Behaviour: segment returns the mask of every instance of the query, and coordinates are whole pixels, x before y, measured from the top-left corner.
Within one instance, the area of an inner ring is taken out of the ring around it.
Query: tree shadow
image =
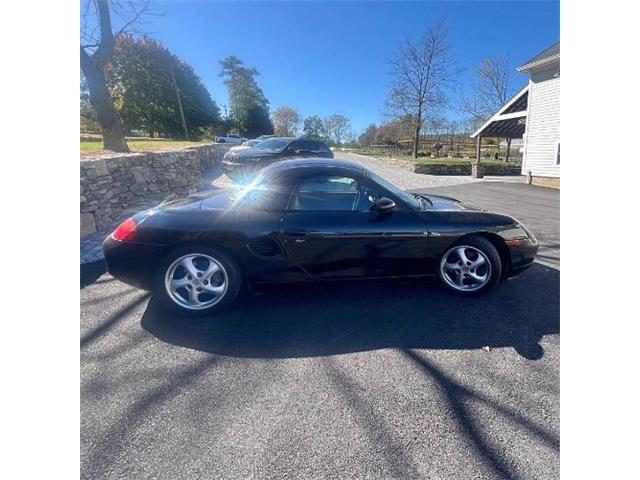
[[[393,474],[392,478],[421,478],[419,470],[406,450],[405,446],[384,417],[376,414],[370,398],[358,389],[357,384],[342,370],[336,362],[328,358],[322,360],[324,371],[335,390],[343,399],[353,413],[371,441],[382,452]]]
[[[486,427],[472,413],[467,406],[468,401],[481,403],[495,411],[499,415],[516,424],[521,428],[535,436],[539,442],[556,451],[560,449],[559,440],[555,434],[531,421],[520,414],[502,405],[482,394],[453,380],[438,367],[422,355],[408,349],[402,349],[403,354],[417,365],[429,379],[435,380],[445,395],[449,408],[454,412],[457,421],[474,448],[478,457],[500,478],[518,478],[505,457],[504,452],[491,445],[486,434]]]
[[[97,326],[82,336],[80,340],[80,344],[81,350],[85,348],[111,329],[117,324],[126,318],[133,310],[144,302],[149,297],[149,293],[143,293],[140,297],[129,303],[127,303],[115,312],[113,313]]]
[[[80,264],[80,290],[94,283],[101,276],[107,271],[106,262],[103,260],[98,260],[98,261]]]
[[[531,360],[540,359],[544,353],[540,343],[542,336],[559,333],[559,271],[536,263],[530,269],[482,297],[466,299],[450,295],[431,283],[423,281],[344,285],[309,285],[283,288],[261,295],[243,294],[232,306],[210,317],[192,319],[176,315],[159,306],[152,298],[141,319],[142,327],[156,337],[168,343],[219,355],[255,358],[287,358],[320,356],[388,348],[417,349],[477,349],[485,346],[514,348],[520,355]]]

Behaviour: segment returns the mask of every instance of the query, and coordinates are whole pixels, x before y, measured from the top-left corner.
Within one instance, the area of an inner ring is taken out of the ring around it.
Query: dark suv
[[[319,140],[310,138],[275,137],[267,139],[251,148],[235,151],[230,151],[225,154],[222,163],[224,172],[233,180],[245,181],[251,178],[257,171],[274,162],[286,159],[305,158],[334,158],[333,152],[325,143]]]

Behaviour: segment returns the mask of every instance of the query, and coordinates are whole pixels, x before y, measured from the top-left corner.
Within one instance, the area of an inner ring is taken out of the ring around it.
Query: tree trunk
[[[507,140],[507,149],[506,153],[505,162],[507,163],[509,162],[510,152],[511,143],[512,139],[510,138],[508,139]]]
[[[413,150],[413,158],[416,159],[418,158],[419,138],[420,134],[420,127],[419,123],[416,127],[415,132]]]
[[[96,112],[98,122],[100,126],[103,139],[103,148],[117,152],[128,152],[130,151],[126,143],[124,133],[119,116],[113,105],[113,100],[107,88],[105,75],[103,67],[96,64],[92,58],[81,49],[81,68],[86,79],[90,94],[90,101]]]

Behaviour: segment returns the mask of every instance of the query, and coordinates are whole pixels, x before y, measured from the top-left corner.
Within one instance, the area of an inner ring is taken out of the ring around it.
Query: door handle
[[[289,230],[285,230],[283,233],[285,238],[285,242],[293,241],[296,243],[304,243],[306,240],[310,232],[306,230],[302,229],[293,229]]]

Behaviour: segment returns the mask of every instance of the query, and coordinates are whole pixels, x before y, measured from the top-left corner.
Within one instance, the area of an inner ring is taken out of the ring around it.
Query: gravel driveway
[[[401,168],[392,164],[387,160],[358,154],[343,152],[335,152],[335,157],[351,161],[360,164],[404,190],[426,188],[464,184],[481,181],[468,176],[441,176],[418,174],[405,168]]]

